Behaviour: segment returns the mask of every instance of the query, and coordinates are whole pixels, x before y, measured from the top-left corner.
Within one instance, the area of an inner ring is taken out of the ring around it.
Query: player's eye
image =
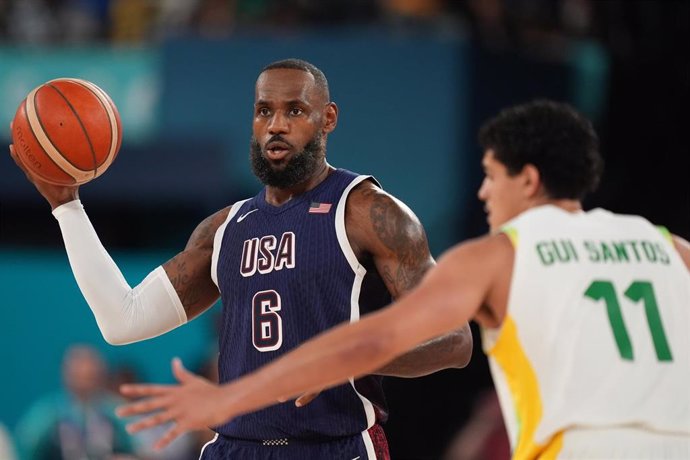
[[[265,117],[269,116],[270,115],[270,111],[268,108],[264,107],[257,109],[258,116],[259,115]]]
[[[301,108],[295,107],[289,110],[291,111],[289,112],[291,116],[297,116],[301,115],[304,111]]]

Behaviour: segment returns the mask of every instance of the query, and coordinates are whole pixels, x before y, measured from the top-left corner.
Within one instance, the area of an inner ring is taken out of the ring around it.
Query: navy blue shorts
[[[380,425],[374,425],[373,427],[359,435],[320,442],[307,442],[288,439],[282,439],[259,441],[238,440],[219,435],[203,448],[200,460],[349,460],[390,460],[387,442],[384,432]]]

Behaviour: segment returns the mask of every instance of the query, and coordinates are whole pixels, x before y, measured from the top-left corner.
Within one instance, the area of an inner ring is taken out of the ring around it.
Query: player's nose
[[[283,114],[277,111],[271,118],[268,125],[268,131],[270,135],[289,133],[289,122],[288,117]]]
[[[485,178],[482,182],[477,192],[477,194],[478,198],[482,201],[486,201],[488,197],[488,188],[487,179]]]

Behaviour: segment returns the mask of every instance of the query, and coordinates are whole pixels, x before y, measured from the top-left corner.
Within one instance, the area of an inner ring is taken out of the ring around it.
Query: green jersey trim
[[[515,249],[517,249],[519,239],[518,234],[518,232],[516,228],[511,226],[503,226],[500,231],[506,234]]]
[[[656,227],[660,232],[665,239],[670,243],[673,244],[673,238],[669,230],[664,226],[657,225]]]

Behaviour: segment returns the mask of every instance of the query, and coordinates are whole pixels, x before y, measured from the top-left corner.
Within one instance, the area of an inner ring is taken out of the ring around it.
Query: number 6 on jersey
[[[253,328],[252,337],[254,347],[261,352],[273,351],[279,349],[282,344],[282,319],[277,312],[281,310],[281,299],[279,294],[275,290],[258,291],[254,296],[252,302],[252,318]]]

